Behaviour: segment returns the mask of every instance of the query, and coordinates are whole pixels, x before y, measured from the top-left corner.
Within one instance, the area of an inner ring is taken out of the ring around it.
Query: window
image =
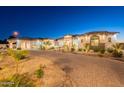
[[[108,38],[108,42],[111,42],[111,38]]]
[[[92,36],[90,40],[91,42],[91,46],[99,46],[99,37],[95,35],[93,36]]]

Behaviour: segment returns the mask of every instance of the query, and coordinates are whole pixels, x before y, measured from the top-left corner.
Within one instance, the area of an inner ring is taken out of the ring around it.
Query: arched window
[[[91,46],[99,46],[99,37],[95,35],[90,38],[91,44]]]

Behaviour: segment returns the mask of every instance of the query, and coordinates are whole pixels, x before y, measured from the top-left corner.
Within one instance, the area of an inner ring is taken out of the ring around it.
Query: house
[[[92,31],[94,32],[89,32],[84,34],[78,35],[66,35],[63,37],[59,39],[57,39],[59,44],[58,46],[64,47],[62,46],[66,45],[70,48],[69,49],[74,46],[77,50],[78,49],[84,47],[86,45],[90,45],[92,47],[99,46],[97,47],[107,48],[111,47],[111,45],[118,42],[117,37],[117,35],[120,33],[116,32],[101,31],[100,32],[96,31]]]
[[[46,46],[44,45],[48,42],[50,42],[50,46],[49,47],[55,46],[54,45],[54,40],[46,38],[14,38],[12,39],[8,39],[9,44],[9,48],[16,49],[23,49],[34,50],[32,49],[36,50],[34,49],[40,49],[42,45],[43,46]]]
[[[106,48],[111,47],[112,44],[117,43],[118,39],[117,41],[117,34],[118,36],[119,32],[113,32],[103,31],[97,32],[99,31],[92,31],[94,32],[90,32],[80,35],[81,45],[82,46],[87,44],[93,47],[96,46],[98,46]]]
[[[15,48],[18,49],[16,48],[27,49],[40,49],[40,47],[42,47],[46,46],[48,50],[51,47],[53,47],[61,49],[65,47],[69,50],[71,50],[72,46],[73,47],[77,50],[80,48],[82,48],[86,45],[88,45],[92,47],[96,47],[107,48],[111,47],[111,45],[118,42],[117,37],[117,35],[120,33],[118,32],[99,31],[92,31],[94,32],[90,32],[83,34],[75,35],[71,35],[69,34],[62,37],[54,40],[55,39],[43,38],[18,38],[10,39],[8,40],[9,44],[10,49],[11,48]]]

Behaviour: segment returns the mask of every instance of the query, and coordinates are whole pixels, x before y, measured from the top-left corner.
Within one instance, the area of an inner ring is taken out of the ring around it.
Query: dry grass
[[[19,65],[19,74],[21,74],[28,73],[28,74],[31,78],[31,79],[34,83],[35,86],[62,86],[64,79],[64,77],[65,73],[52,62],[49,60],[44,58],[36,57],[31,57],[30,59],[26,60],[22,60]],[[0,62],[0,63],[2,70],[0,70],[0,79],[6,78],[13,75],[15,72],[15,64],[11,57],[5,56],[7,57]],[[39,82],[39,81],[36,77],[34,73],[36,70],[37,69],[38,69],[40,65],[45,65],[46,69],[45,67],[44,72],[45,73],[44,77],[40,80],[42,82]]]

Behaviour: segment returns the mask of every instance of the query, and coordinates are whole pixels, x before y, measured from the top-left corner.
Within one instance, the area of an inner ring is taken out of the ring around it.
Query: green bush
[[[12,56],[16,63],[16,75],[18,72],[19,61],[25,58],[26,58],[26,57],[28,53],[28,51],[24,50],[16,50],[8,49],[8,53],[11,57]]]
[[[84,49],[80,48],[79,47],[78,51],[82,51]]]
[[[16,74],[12,75],[12,76],[5,79],[0,80],[0,87],[34,87],[34,85],[32,81],[29,77],[27,73],[23,74],[20,74],[22,75]]]
[[[18,50],[8,49],[8,54],[13,57],[16,61],[18,61],[25,58],[28,54],[28,51],[24,50]]]
[[[49,48],[49,50],[54,50],[55,48],[56,47],[53,47]]]
[[[84,45],[83,50],[84,52],[88,53],[90,50],[90,46],[91,45],[88,44]]]
[[[40,65],[40,68],[35,71],[35,74],[37,78],[42,78],[44,76],[44,72],[42,67]]]
[[[113,49],[112,48],[108,48],[107,51],[108,53],[112,53],[113,51]]]
[[[100,53],[103,54],[104,54],[106,50],[102,48],[101,50],[100,48]]]
[[[100,47],[96,46],[92,47],[89,48],[95,52],[99,52],[100,51]]]
[[[115,57],[119,57],[119,58],[123,56],[123,52],[122,51],[118,52],[114,50],[112,54],[114,58]]]
[[[75,50],[76,49],[72,47],[71,50],[71,52],[74,52]]]
[[[40,46],[41,51],[42,50],[45,50],[45,46]]]
[[[16,52],[12,49],[7,49],[7,52],[9,56],[14,56],[12,55]]]
[[[97,46],[93,46],[95,47],[91,47],[89,48],[95,52],[98,52],[102,54],[104,54],[106,50],[105,49],[105,48]]]
[[[21,48],[17,48],[17,50],[21,50]]]

